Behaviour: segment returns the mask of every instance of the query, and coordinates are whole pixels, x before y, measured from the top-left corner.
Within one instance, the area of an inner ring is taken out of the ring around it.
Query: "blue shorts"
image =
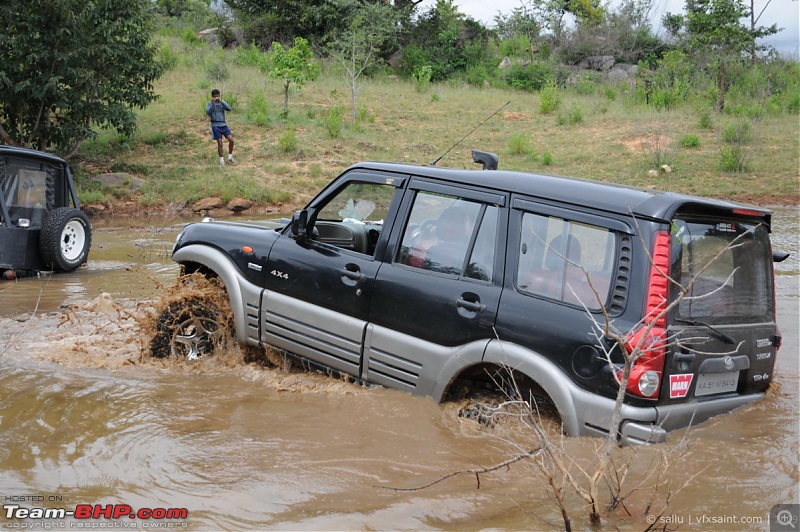
[[[226,124],[221,126],[212,126],[212,139],[216,140],[221,138],[226,137],[226,138],[233,135],[230,129]]]

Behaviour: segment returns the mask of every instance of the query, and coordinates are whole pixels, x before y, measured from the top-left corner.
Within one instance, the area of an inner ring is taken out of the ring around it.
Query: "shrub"
[[[295,152],[298,147],[298,139],[295,132],[294,128],[290,128],[279,137],[278,142],[282,152],[287,153]]]
[[[528,138],[523,134],[519,132],[513,132],[508,143],[508,151],[510,155],[522,155],[530,159],[536,159],[536,153],[535,149],[531,144]]]
[[[613,87],[607,86],[604,90],[604,94],[606,98],[610,101],[614,101],[615,100],[617,96],[617,92],[615,88]]]
[[[681,137],[680,143],[682,147],[687,148],[695,148],[700,146],[700,141],[698,136],[693,134],[686,134]]]
[[[344,109],[339,106],[331,108],[326,116],[321,119],[321,124],[331,138],[339,138],[341,131],[342,123],[341,119],[344,113]]]
[[[412,78],[417,92],[425,92],[430,85],[433,73],[433,68],[429,65],[420,65],[413,71]]]
[[[745,120],[740,121],[729,124],[722,129],[721,136],[723,142],[730,145],[739,144],[739,145],[748,143],[752,141],[751,125],[749,121]]]
[[[180,61],[180,56],[174,52],[169,44],[165,42],[160,42],[158,49],[158,63],[166,70],[171,70],[177,67]]]
[[[552,69],[545,63],[537,62],[529,65],[515,65],[508,69],[504,76],[506,83],[511,87],[517,89],[531,92],[540,91],[544,89],[548,83],[554,79],[554,75]]]
[[[723,171],[732,172],[741,172],[748,169],[746,162],[747,156],[747,151],[742,146],[736,145],[723,145],[720,152],[720,167]]]
[[[265,96],[259,93],[249,101],[245,114],[246,118],[259,126],[265,126],[269,125],[268,105]]]
[[[553,163],[553,157],[550,151],[544,151],[541,158],[542,160],[542,164],[546,166],[551,166]]]
[[[698,127],[705,129],[713,129],[713,124],[710,111],[707,109],[702,109],[698,114]]]
[[[558,88],[553,80],[549,80],[540,93],[540,112],[543,114],[550,114],[559,108],[561,104],[561,99]]]
[[[199,37],[191,27],[186,27],[183,32],[182,36],[182,40],[187,43],[191,45],[199,45],[203,43],[203,39]]]

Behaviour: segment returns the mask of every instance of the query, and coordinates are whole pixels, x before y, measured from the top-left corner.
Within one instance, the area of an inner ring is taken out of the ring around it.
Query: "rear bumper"
[[[622,443],[628,444],[660,443],[666,441],[668,432],[679,429],[697,425],[715,416],[727,413],[739,407],[755,402],[763,397],[763,393],[717,398],[683,404],[658,407],[639,407],[623,404],[621,413],[619,426],[616,430]],[[607,436],[610,431],[610,425],[615,403],[613,399],[598,396],[580,389],[573,389],[573,398],[578,416],[579,435]]]

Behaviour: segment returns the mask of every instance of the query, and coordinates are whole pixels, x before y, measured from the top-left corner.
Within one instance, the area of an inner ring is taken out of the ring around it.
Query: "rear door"
[[[661,395],[661,404],[684,402],[693,398],[704,401],[764,391],[772,379],[775,359],[779,343],[774,312],[774,283],[768,226],[755,220],[690,217],[678,217],[672,223],[672,276],[687,292],[671,315],[669,332],[673,346],[665,362],[665,372]],[[677,297],[681,290],[673,286],[671,297]]]
[[[364,379],[419,394],[430,394],[443,365],[457,353],[463,362],[481,359],[486,344],[492,337],[502,286],[503,265],[507,223],[506,196],[415,179],[411,182],[401,209],[405,217],[392,233],[387,259],[376,278],[365,345]]]

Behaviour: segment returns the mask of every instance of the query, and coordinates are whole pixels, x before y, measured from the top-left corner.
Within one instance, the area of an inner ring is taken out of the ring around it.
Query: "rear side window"
[[[764,226],[737,222],[694,222],[675,220],[672,227],[673,241],[673,275],[689,292],[679,305],[678,313],[681,318],[716,322],[729,321],[732,317],[739,321],[750,322],[770,318],[772,313],[772,293],[770,263],[771,255],[767,230]]]
[[[617,244],[616,234],[608,229],[555,217],[526,213],[523,216],[517,272],[517,288],[523,292],[596,309],[606,305],[616,256]]]

